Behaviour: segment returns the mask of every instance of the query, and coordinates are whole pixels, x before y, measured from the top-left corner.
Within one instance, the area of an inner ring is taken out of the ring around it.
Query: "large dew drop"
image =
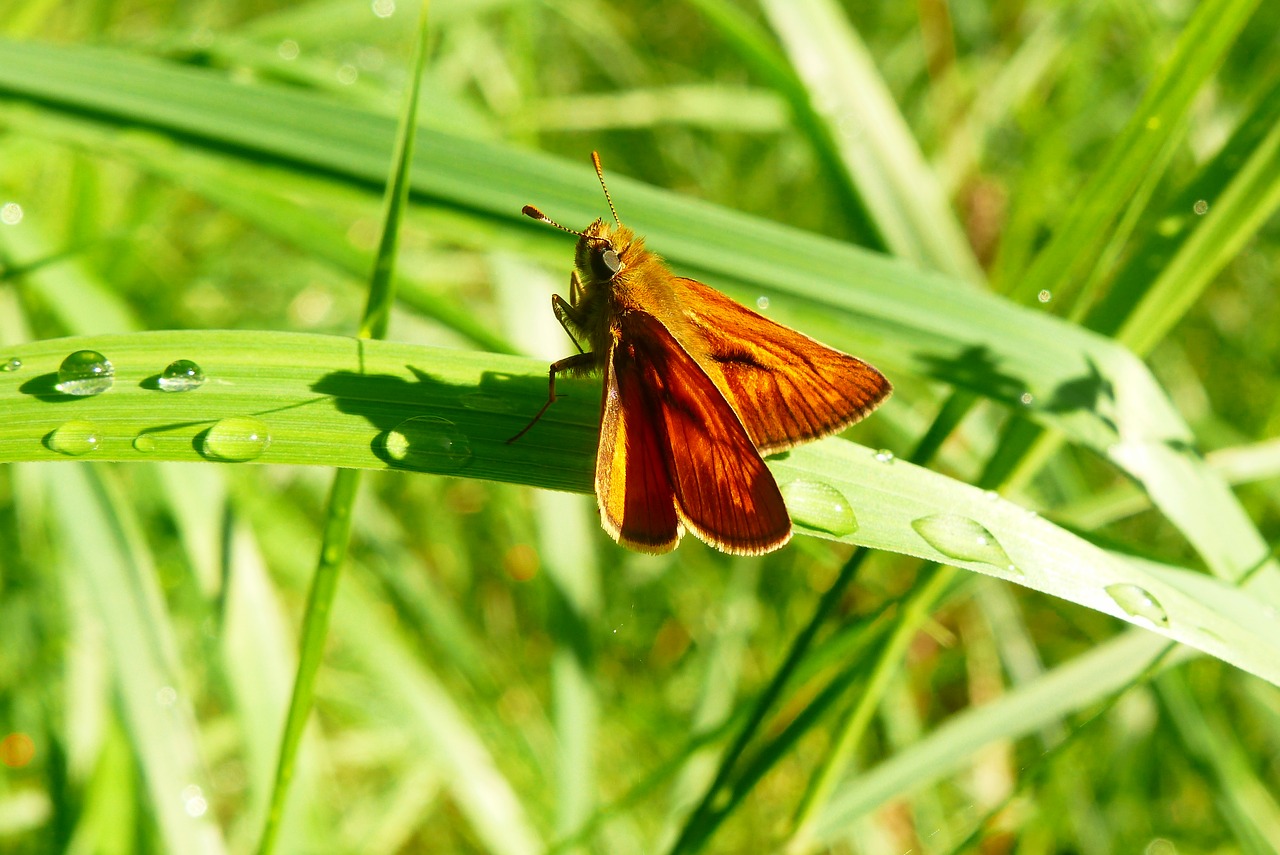
[[[46,439],[46,445],[52,450],[68,456],[82,456],[96,450],[101,442],[101,433],[97,425],[87,420],[73,420],[65,423],[50,433]]]
[[[206,377],[203,371],[197,363],[186,359],[179,359],[167,366],[161,374],[158,383],[160,390],[168,392],[181,392],[190,391],[198,388],[204,384]]]
[[[1129,583],[1109,585],[1104,590],[1128,615],[1141,618],[1157,626],[1167,626],[1169,622],[1167,614],[1161,605],[1152,594],[1140,586]]]
[[[240,462],[254,460],[263,454],[270,444],[271,438],[267,425],[257,418],[248,416],[228,417],[219,421],[204,434],[201,451],[207,456],[221,461]]]
[[[955,514],[938,514],[919,518],[911,522],[913,529],[932,547],[947,557],[962,561],[985,563],[1008,573],[1019,573],[1007,554],[992,534],[984,527],[973,519]]]
[[[113,383],[115,371],[112,363],[101,353],[91,350],[81,350],[68,355],[61,364],[58,370],[55,388],[64,394],[76,396],[91,396],[100,394],[110,389]]]
[[[827,532],[837,536],[845,536],[857,531],[858,523],[850,502],[839,490],[825,483],[801,479],[782,485],[781,491],[793,521],[808,528]]]
[[[383,442],[388,457],[406,468],[437,472],[450,472],[462,469],[472,461],[472,452],[469,442],[453,422],[434,416],[420,416],[406,420],[387,432]]]

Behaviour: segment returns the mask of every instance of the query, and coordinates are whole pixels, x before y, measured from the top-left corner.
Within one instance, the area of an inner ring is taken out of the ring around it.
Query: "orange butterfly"
[[[643,240],[621,224],[604,181],[600,158],[593,152],[592,159],[617,227],[598,219],[581,232],[563,227],[529,205],[522,210],[526,215],[578,236],[569,302],[554,294],[552,310],[580,352],[550,365],[548,400],[529,424],[508,442],[523,436],[556,400],[556,374],[605,373],[595,485],[603,528],[620,544],[643,552],[660,553],[674,549],[686,529],[711,546],[732,554],[758,555],[780,548],[790,540],[792,525],[778,486],[761,456],[837,432],[866,416],[888,396],[892,386],[874,367],[763,317],[695,280],[674,276],[659,256],[643,248]]]

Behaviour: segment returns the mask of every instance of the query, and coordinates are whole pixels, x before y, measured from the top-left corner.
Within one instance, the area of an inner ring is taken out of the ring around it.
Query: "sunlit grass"
[[[413,8],[327,2],[205,12],[117,0],[98,8],[27,3],[0,19],[0,207],[0,316],[0,398],[0,731],[30,734],[36,758],[0,778],[0,838],[19,851],[249,851],[260,837],[297,660],[299,625],[323,530],[325,466],[369,469],[317,682],[278,851],[663,851],[670,848],[944,852],[1015,838],[1029,851],[1140,851],[1162,837],[1181,851],[1265,851],[1280,827],[1275,763],[1280,587],[1271,551],[1280,523],[1275,454],[1277,76],[1258,33],[1274,30],[1274,11],[1251,0],[1214,0],[1181,8],[839,4],[833,2],[437,3],[388,344],[355,341],[412,45]],[[883,368],[898,388],[890,404],[851,433],[771,461],[806,537],[764,560],[729,559],[692,542],[661,559],[623,553],[600,531],[589,495],[598,386],[582,380],[524,443],[505,444],[545,396],[545,360],[570,352],[547,307],[549,289],[566,287],[572,239],[519,218],[526,202],[579,227],[604,208],[586,156],[600,150],[621,215],[676,267]],[[79,346],[108,352],[118,371],[110,393],[75,401],[50,391],[58,361]],[[213,459],[207,436],[222,418],[260,418],[271,434],[253,466]],[[96,425],[95,464],[73,463],[49,436],[70,419]],[[210,380],[193,392],[161,393],[153,376],[179,356],[200,361]],[[924,436],[928,470],[905,462]],[[875,548],[841,575],[855,543]],[[820,506],[837,494],[855,516]]]

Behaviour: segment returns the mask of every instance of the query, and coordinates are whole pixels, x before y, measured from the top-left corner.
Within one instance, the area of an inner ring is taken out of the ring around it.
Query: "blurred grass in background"
[[[188,434],[149,463],[48,463],[46,411],[92,405],[109,431],[163,422],[135,381],[89,403],[40,401],[20,384],[68,349],[60,335],[116,344],[110,355],[199,356],[212,374],[191,424],[237,407],[272,413],[279,462],[384,467],[341,400],[377,402],[359,414],[380,429],[417,410],[424,372],[457,385],[470,479],[386,471],[366,479],[280,852],[411,852],[902,851],[1269,852],[1280,839],[1280,700],[1269,646],[1280,645],[1274,565],[1263,562],[1280,529],[1276,203],[1280,200],[1280,14],[1258,2],[912,4],[787,0],[630,3],[437,0],[392,341],[460,350],[369,348],[345,380],[340,346],[284,333],[352,334],[358,326],[417,9],[388,1],[283,3],[27,2],[0,6],[0,360],[21,356],[26,368],[0,375],[0,557],[0,734],[27,734],[35,757],[8,740],[0,786],[0,848],[23,852],[250,851],[259,838],[296,659],[299,617],[318,550],[328,472],[318,467],[199,464]],[[719,792],[705,797],[720,760],[853,548],[807,536],[763,560],[729,559],[692,542],[658,559],[622,552],[599,530],[591,497],[517,485],[587,487],[597,386],[583,382],[541,439],[507,453],[499,446],[538,406],[545,361],[570,352],[546,304],[566,283],[573,240],[519,219],[524,202],[579,228],[605,209],[586,160],[600,150],[621,215],[675,265],[877,364],[895,381],[895,399],[849,437],[884,452],[877,461],[828,443],[776,464],[789,477],[844,476],[860,528],[810,525],[875,551]],[[1039,518],[995,499],[989,520],[1029,587],[922,565],[908,510],[931,487],[954,515],[986,500],[957,482],[992,487]],[[1127,587],[1110,595],[1137,620],[1219,657],[1161,656],[1164,640],[1105,615],[1090,559],[1173,581],[1154,604]],[[956,482],[931,481],[902,462],[935,424],[955,427],[931,464]],[[769,221],[898,257],[895,265]],[[409,379],[375,390],[357,377],[373,368]],[[1083,330],[1109,335],[1146,360],[1158,388],[1122,350]],[[1232,601],[1212,578],[1256,585]],[[329,410],[304,408],[320,392],[342,399]],[[1083,575],[1060,579],[1060,549]],[[106,442],[107,460],[140,458]],[[448,472],[448,452],[423,469]]]

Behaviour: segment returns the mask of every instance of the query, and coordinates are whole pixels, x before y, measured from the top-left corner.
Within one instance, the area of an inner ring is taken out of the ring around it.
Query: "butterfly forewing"
[[[756,446],[764,453],[786,449],[796,444],[836,432],[863,418],[891,392],[891,385],[875,368],[856,358],[827,347],[802,334],[770,320],[695,280],[672,277],[673,284],[686,314],[701,334],[703,347],[691,342],[689,350],[712,376],[723,375],[720,390],[736,410]]]
[[[607,453],[603,445],[598,459],[597,488],[603,512],[623,511],[618,527],[624,537],[641,543],[656,521],[667,522],[656,512],[661,503],[652,491],[663,491],[682,524],[716,548],[739,554],[757,554],[775,549],[790,539],[791,525],[780,491],[740,420],[708,376],[658,319],[642,311],[620,313],[608,368],[617,390],[616,400],[606,400],[602,443],[613,442]],[[625,474],[618,475],[619,459],[616,442],[626,439]],[[666,478],[652,470],[660,461]]]

